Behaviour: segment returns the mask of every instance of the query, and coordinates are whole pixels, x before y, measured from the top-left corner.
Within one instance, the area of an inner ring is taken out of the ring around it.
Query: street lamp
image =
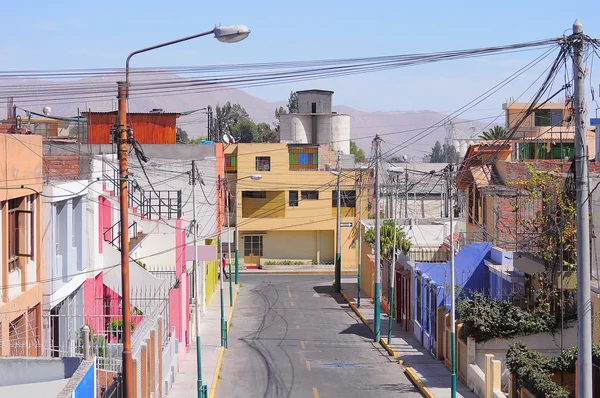
[[[389,306],[388,331],[388,344],[391,344],[392,334],[392,327],[394,303],[395,277],[396,249],[397,237],[397,227],[396,223],[397,217],[397,198],[394,196],[397,192],[397,186],[394,186],[392,198],[394,229],[394,235],[392,259],[390,270],[389,287],[390,285],[388,302]],[[402,167],[391,167],[387,170],[394,175],[406,174],[407,171]]]
[[[135,55],[200,37],[213,34],[216,39],[222,42],[231,43],[243,40],[250,34],[250,30],[243,25],[235,26],[218,26],[209,31],[156,45],[132,52],[126,59],[125,74],[125,82],[121,81],[117,82],[118,86],[118,120],[119,142],[118,147],[120,179],[119,183],[120,201],[120,238],[121,264],[123,325],[131,324],[130,297],[129,268],[128,204],[128,164],[127,159],[130,130],[127,126],[127,101],[129,93],[129,66],[131,58]],[[124,398],[133,398],[133,386],[131,342],[131,329],[127,326],[123,328],[123,347],[122,358],[123,364]],[[196,278],[195,288],[196,306],[197,359],[198,377],[198,397],[206,397],[206,386],[202,386],[201,367],[201,355],[199,325],[198,286],[199,278]],[[197,264],[195,264],[195,275],[198,276]]]
[[[238,205],[239,195],[238,182],[245,179],[250,179],[254,181],[260,180],[263,176],[260,174],[252,174],[252,175],[238,179],[236,183],[236,190],[235,188],[236,193],[235,198],[236,196],[235,229],[235,240],[236,244],[235,249],[235,283],[239,285],[239,227],[238,229],[239,221],[239,215],[238,211],[239,207]]]

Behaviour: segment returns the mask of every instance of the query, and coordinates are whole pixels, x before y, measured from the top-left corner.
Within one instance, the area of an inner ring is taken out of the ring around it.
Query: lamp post
[[[216,39],[222,42],[231,43],[240,41],[249,36],[250,30],[245,26],[239,25],[237,26],[218,26],[209,31],[156,45],[132,52],[126,59],[125,72],[125,82],[121,81],[117,82],[118,86],[118,130],[119,134],[118,147],[120,179],[119,183],[120,201],[120,237],[122,294],[123,332],[122,370],[124,386],[124,398],[133,398],[131,338],[131,330],[128,326],[131,322],[130,299],[129,262],[128,207],[128,164],[127,159],[130,130],[127,126],[127,101],[129,94],[129,67],[131,58],[135,55],[200,37],[213,34]],[[201,371],[200,336],[197,334],[198,370],[198,397],[206,397],[206,389],[202,385]]]
[[[239,222],[239,195],[238,182],[245,179],[250,179],[254,181],[262,179],[262,174],[254,174],[249,176],[241,178],[237,180],[236,184],[235,193],[236,191],[235,200],[236,209],[235,216],[235,243],[236,241],[235,250],[235,283],[239,285],[239,230],[238,226]]]

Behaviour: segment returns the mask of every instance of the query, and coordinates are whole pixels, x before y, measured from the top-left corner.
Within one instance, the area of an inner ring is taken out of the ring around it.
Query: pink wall
[[[104,314],[104,306],[103,293],[104,289],[103,280],[103,274],[101,273],[95,277],[86,279],[84,283],[84,311],[85,323],[89,325],[94,331],[99,332],[105,330],[105,324],[103,316]]]
[[[104,232],[109,229],[112,225],[111,204],[110,200],[102,196],[99,196],[98,207],[99,205],[99,253],[103,253]],[[106,234],[107,239],[113,239],[110,232]]]
[[[177,229],[175,238],[176,240],[176,273],[179,283],[179,287],[171,290],[169,294],[170,316],[169,323],[171,331],[175,329],[175,337],[183,344],[187,347],[190,343],[189,332],[189,308],[188,289],[189,284],[187,278],[185,265],[186,263],[186,237],[183,219],[178,219],[176,223]]]

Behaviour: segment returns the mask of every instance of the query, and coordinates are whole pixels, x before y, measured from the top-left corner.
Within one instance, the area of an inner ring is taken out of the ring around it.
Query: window
[[[340,192],[341,203],[340,207],[345,208],[356,208],[356,190],[344,190]],[[337,209],[337,189],[332,192],[332,207]]]
[[[318,170],[318,147],[311,147],[309,148],[303,147],[301,148],[289,148],[289,162],[290,168],[288,169],[292,171],[313,170]]]
[[[429,322],[430,310],[431,306],[430,305],[430,301],[431,297],[430,296],[429,289],[426,289],[425,296],[425,318],[423,322],[423,330],[428,331],[429,331]]]
[[[234,173],[238,172],[237,171],[237,155],[235,154],[226,154],[225,157],[225,172]]]
[[[266,156],[257,156],[255,161],[256,165],[256,171],[270,171],[270,157]]]
[[[542,109],[540,110],[536,110],[534,114],[534,119],[535,117],[534,124],[536,126],[551,126],[551,111],[547,109]]]
[[[317,112],[317,104],[313,102],[312,104],[311,102],[311,108],[312,114],[316,114]]]
[[[480,191],[475,187],[469,189],[469,204],[468,219],[468,223],[473,224],[480,224],[481,222],[480,210],[483,206],[482,205],[482,197]]]
[[[9,272],[19,268],[19,257],[33,257],[33,216],[32,211],[24,209],[28,202],[27,198],[23,198],[12,199],[8,201],[8,252]]]
[[[415,303],[415,308],[416,322],[420,325],[422,325],[422,310],[421,306],[422,304],[421,300],[422,292],[421,280],[420,276],[416,276],[416,283],[415,294],[416,298]]]
[[[319,191],[301,191],[301,199],[304,200],[318,200],[319,198]]]
[[[297,207],[298,205],[298,192],[297,190],[295,191],[289,191],[289,206],[292,207]]]
[[[248,235],[244,237],[244,255],[247,256],[259,256],[259,257],[263,256],[263,235]]]
[[[243,191],[242,194],[242,198],[249,198],[262,199],[266,199],[266,191]]]

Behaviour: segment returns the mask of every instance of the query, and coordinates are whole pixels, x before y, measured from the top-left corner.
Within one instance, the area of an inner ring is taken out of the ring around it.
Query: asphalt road
[[[268,398],[291,397],[422,397],[418,391],[406,377],[399,366],[380,345],[374,343],[369,329],[354,315],[340,295],[333,292],[331,275],[242,275],[242,286],[233,315],[229,338],[229,346],[225,353],[223,365],[217,391],[217,397],[261,397]]]

